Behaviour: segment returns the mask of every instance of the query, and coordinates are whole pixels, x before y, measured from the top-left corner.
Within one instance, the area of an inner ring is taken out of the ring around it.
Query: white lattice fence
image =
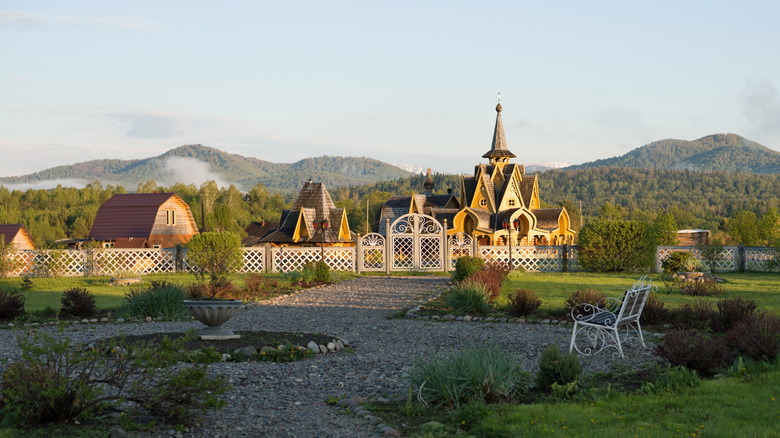
[[[560,247],[534,247],[513,247],[511,260],[514,269],[521,267],[530,272],[556,272],[561,270],[561,256]],[[482,246],[478,249],[480,257],[484,259],[486,263],[493,262],[501,264],[503,266],[508,267],[510,263],[509,248],[502,246]]]
[[[243,248],[243,261],[242,266],[239,271],[241,273],[257,273],[264,272],[265,264],[265,248]]]
[[[574,272],[581,271],[582,269],[579,262],[578,251],[578,246],[566,246],[567,264],[567,272]]]
[[[34,273],[36,251],[15,251],[7,254],[8,268],[6,274],[11,277],[27,276],[35,274]]]
[[[770,272],[780,272],[780,254],[773,248],[765,248],[751,247],[749,248],[744,248],[745,265],[745,269],[749,271]]]
[[[385,271],[385,261],[386,241],[384,237],[377,233],[369,233],[361,238],[362,264],[360,271]]]
[[[313,248],[307,247],[299,248],[285,247],[272,250],[273,272],[288,272],[301,270],[306,262],[316,262],[322,258],[331,270],[346,271],[354,271],[354,265],[355,247],[344,247],[324,248],[324,258],[319,248]]]
[[[659,246],[657,249],[657,256],[658,264],[656,268],[658,272],[662,271],[661,264],[668,258],[671,253],[681,251],[690,252],[700,260],[704,269],[721,272],[737,271],[739,269],[738,252],[738,247],[724,247],[716,254],[712,257],[714,266],[711,266],[711,260],[703,256],[701,251],[698,247],[680,246]]]
[[[468,256],[472,256],[473,250],[473,238],[465,233],[456,233],[449,237],[449,263],[450,269],[454,269],[458,259]]]
[[[175,254],[174,250],[155,248],[147,249],[109,249],[95,250],[93,254],[92,267],[92,271],[93,275],[112,275],[124,272],[130,272],[139,274],[143,274],[167,272],[174,272],[175,268]]]

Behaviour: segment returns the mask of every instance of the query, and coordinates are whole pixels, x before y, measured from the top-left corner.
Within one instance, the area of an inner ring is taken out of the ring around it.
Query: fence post
[[[738,269],[740,273],[744,273],[745,271],[745,247],[741,244],[738,245],[737,253],[737,257]]]
[[[450,264],[449,259],[450,257],[449,240],[447,237],[447,219],[444,219],[443,223],[442,238],[443,242],[442,247],[442,255],[441,253],[442,260],[442,264],[443,272],[448,272],[450,269]]]
[[[568,272],[568,245],[564,243],[561,247],[562,254],[561,255],[561,272]]]
[[[181,272],[183,270],[182,249],[180,244],[176,244],[175,248],[174,249],[174,272],[177,273]]]
[[[386,275],[390,275],[391,269],[391,257],[394,258],[394,254],[392,254],[391,229],[390,220],[388,217],[386,220],[386,230],[385,237],[386,235],[385,244],[386,247],[385,252],[385,259]]]
[[[652,272],[654,273],[658,273],[660,268],[660,246],[656,246],[654,255],[654,259],[652,268]]]

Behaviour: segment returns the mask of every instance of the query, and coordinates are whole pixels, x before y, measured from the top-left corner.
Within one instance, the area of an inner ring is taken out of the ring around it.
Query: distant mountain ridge
[[[735,134],[714,134],[692,141],[669,139],[653,142],[633,150],[622,156],[604,159],[568,167],[568,169],[575,169],[591,167],[627,167],[660,170],[687,170],[710,171],[745,172],[761,174],[780,174],[780,153]]]
[[[296,191],[309,179],[323,182],[330,188],[345,186],[365,184],[408,177],[411,173],[392,165],[369,158],[325,156],[304,159],[294,163],[276,163],[229,153],[213,148],[200,145],[186,145],[175,148],[155,157],[129,160],[109,159],[95,160],[69,165],[58,166],[28,175],[13,177],[0,177],[0,185],[26,184],[52,180],[81,180],[87,182],[98,180],[105,184],[123,185],[128,191],[134,191],[140,183],[153,180],[162,185],[171,185],[177,182],[200,184],[195,180],[216,180],[224,184],[233,184],[246,191],[260,182],[273,191]]]

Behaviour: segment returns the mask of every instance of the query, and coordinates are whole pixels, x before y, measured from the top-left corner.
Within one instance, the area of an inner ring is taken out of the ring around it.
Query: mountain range
[[[593,167],[624,167],[660,170],[682,170],[744,172],[762,174],[780,174],[780,152],[771,149],[735,134],[714,134],[691,141],[670,139],[653,142],[633,150],[622,156],[604,159],[568,167],[568,169],[575,169]]]
[[[260,183],[273,191],[292,193],[297,192],[306,180],[324,181],[329,188],[367,184],[409,177],[418,173],[421,169],[410,166],[393,165],[365,157],[349,157],[323,156],[304,159],[294,163],[276,163],[230,153],[200,145],[185,145],[170,150],[156,157],[132,160],[104,159],[54,167],[28,175],[12,177],[0,177],[0,185],[11,187],[34,186],[43,182],[60,182],[64,185],[82,185],[96,180],[104,184],[122,185],[131,192],[141,183],[152,180],[161,185],[170,186],[176,183],[200,185],[202,181],[213,180],[223,186],[233,184],[245,191]],[[780,153],[735,134],[714,134],[693,141],[670,139],[653,142],[635,149],[621,156],[565,167],[570,170],[600,167],[621,167],[660,170],[682,170],[744,172],[760,174],[780,174]],[[553,166],[527,166],[527,172],[544,171]]]
[[[221,185],[233,184],[245,191],[260,183],[276,191],[297,191],[309,179],[325,182],[328,187],[358,185],[407,177],[413,173],[372,158],[325,156],[304,159],[294,163],[275,163],[231,153],[200,145],[184,145],[168,151],[156,157],[132,160],[104,159],[54,167],[28,175],[13,177],[0,177],[0,184],[9,186],[31,184],[43,181],[64,181],[85,184],[96,180],[104,184],[121,185],[132,192],[140,183],[152,180],[161,185],[171,185],[179,183],[200,185],[203,181],[214,180]]]

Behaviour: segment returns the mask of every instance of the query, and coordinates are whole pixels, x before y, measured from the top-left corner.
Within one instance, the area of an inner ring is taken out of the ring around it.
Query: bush
[[[714,280],[704,279],[705,280],[689,281],[683,282],[680,287],[680,293],[691,296],[712,296],[721,294],[724,290],[723,286]]]
[[[453,281],[459,282],[465,280],[475,273],[483,269],[484,269],[484,260],[478,257],[465,256],[460,258],[456,261],[455,270],[452,277]]]
[[[0,320],[11,320],[24,314],[25,296],[18,290],[12,289],[10,290],[0,290]]]
[[[239,269],[243,261],[243,255],[241,239],[237,234],[230,232],[203,232],[192,237],[188,243],[187,257],[188,263],[196,269],[195,273],[197,277],[203,279],[208,276],[211,283],[226,281],[227,275]]]
[[[693,253],[686,251],[673,251],[661,264],[663,272],[668,274],[680,272],[700,272],[702,269],[702,263]]]
[[[650,226],[642,222],[636,221],[600,220],[582,226],[579,237],[579,262],[586,270],[600,272],[610,272],[629,271],[643,269],[651,265],[654,257],[654,240]]]
[[[603,306],[605,303],[606,296],[601,292],[596,289],[583,289],[574,293],[567,298],[564,304],[567,313],[571,314],[572,310],[582,304],[589,304],[595,306]],[[588,309],[583,309],[578,313],[587,313]]]
[[[245,289],[252,298],[259,298],[267,296],[270,291],[278,290],[280,286],[278,279],[270,279],[260,275],[249,275],[244,278]]]
[[[752,314],[735,324],[727,333],[727,339],[730,345],[737,350],[755,360],[759,360],[772,361],[777,358],[780,351],[780,318],[770,313],[761,312]]]
[[[304,264],[301,270],[301,281],[307,283],[326,283],[330,281],[330,269],[324,261],[320,260],[316,262],[308,262]]]
[[[476,272],[468,278],[468,281],[472,281],[481,283],[486,286],[486,287],[490,293],[490,301],[494,300],[500,296],[502,284],[503,280],[506,278],[508,271],[501,267],[497,266],[490,266]]]
[[[468,346],[457,352],[449,359],[435,358],[427,362],[417,364],[412,372],[411,383],[421,400],[427,405],[432,404],[437,406],[452,405],[458,407],[463,403],[474,401],[495,402],[514,399],[526,393],[529,385],[529,376],[520,367],[514,357],[493,346]]]
[[[208,377],[205,365],[181,366],[179,352],[187,338],[155,344],[127,346],[114,343],[105,344],[98,348],[78,348],[63,336],[56,337],[43,332],[30,332],[19,339],[21,358],[8,366],[3,376],[2,400],[3,406],[0,412],[7,422],[16,426],[34,426],[48,423],[63,422],[78,418],[82,415],[102,413],[108,410],[140,410],[169,421],[189,424],[205,413],[224,404],[218,397],[228,389],[226,379]]]
[[[64,317],[68,317],[89,318],[97,313],[97,307],[94,295],[85,288],[74,287],[65,291],[61,300],[61,305],[60,315]]]
[[[489,304],[491,297],[491,293],[484,284],[470,280],[465,280],[450,289],[447,299],[447,304],[452,308],[454,312],[463,314],[488,312],[491,309]]]
[[[542,305],[542,300],[538,298],[534,291],[523,289],[516,289],[509,297],[510,312],[514,315],[521,316],[529,315]]]
[[[155,318],[162,318],[168,320],[180,319],[190,315],[183,303],[185,296],[185,290],[179,286],[165,282],[152,282],[149,286],[145,287],[133,288],[125,296],[124,303],[117,312],[126,317],[146,318],[147,316]]]
[[[550,390],[553,384],[565,385],[576,382],[582,371],[581,365],[577,355],[569,352],[561,352],[557,345],[551,344],[544,348],[539,363],[539,371],[536,377],[536,382],[538,387],[543,390]]]
[[[677,327],[684,329],[691,328],[705,330],[711,327],[712,320],[716,314],[712,303],[707,301],[700,300],[696,300],[680,307],[673,311],[673,317]]]
[[[755,301],[739,297],[734,298],[727,298],[717,302],[717,313],[712,321],[712,326],[714,330],[721,332],[725,332],[732,328],[733,326],[754,314],[757,307]]]
[[[658,324],[666,321],[669,317],[669,313],[665,308],[665,302],[652,293],[648,297],[642,312],[640,319],[641,323],[646,324]]]
[[[715,337],[701,330],[689,329],[671,331],[665,335],[662,341],[656,348],[656,352],[675,366],[682,366],[695,371],[704,376],[713,376],[719,370],[726,367],[733,360],[733,355],[727,346],[725,341],[721,336]]]

